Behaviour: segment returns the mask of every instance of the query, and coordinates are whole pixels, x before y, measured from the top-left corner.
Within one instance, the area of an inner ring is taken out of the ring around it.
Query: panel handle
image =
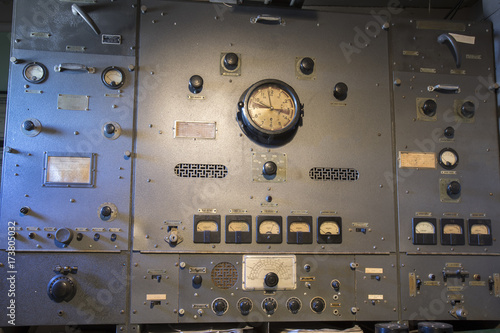
[[[460,93],[460,87],[457,85],[450,85],[442,84],[438,84],[433,86],[428,86],[427,90],[430,92],[436,91],[441,92],[451,92]]]
[[[283,17],[278,16],[274,16],[266,14],[261,14],[256,17],[252,17],[250,20],[251,23],[254,24],[258,23],[270,25],[285,25],[285,20],[281,18]]]
[[[95,68],[93,67],[88,67],[82,64],[70,63],[62,63],[53,67],[55,72],[70,71],[82,71],[87,72],[91,74],[95,73]]]

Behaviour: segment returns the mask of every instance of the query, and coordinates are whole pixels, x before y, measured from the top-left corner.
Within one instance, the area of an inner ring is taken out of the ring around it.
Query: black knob
[[[24,120],[23,126],[22,124],[23,129],[27,131],[31,131],[35,129],[35,124],[30,120],[26,120],[25,122]]]
[[[299,299],[293,298],[287,302],[287,306],[290,312],[291,312],[294,314],[295,314],[300,310],[301,306]]]
[[[421,108],[424,114],[429,117],[433,117],[436,113],[437,107],[437,103],[433,100],[430,99],[425,101]]]
[[[83,234],[81,233],[77,233],[76,239],[78,240],[76,241],[81,241],[83,238]]]
[[[450,196],[455,196],[461,193],[461,186],[459,182],[455,181],[451,181],[447,186],[447,194]]]
[[[27,207],[23,207],[20,209],[20,213],[24,215],[28,214],[29,212],[29,208]]]
[[[192,93],[197,94],[201,92],[203,87],[203,79],[201,76],[197,75],[193,75],[189,80],[189,89]]]
[[[455,129],[452,127],[447,127],[444,131],[444,135],[446,138],[450,138],[450,139],[454,137]]]
[[[35,233],[31,232],[30,232],[28,236],[30,239],[34,239],[35,237]]]
[[[408,333],[409,329],[406,325],[402,324],[394,323],[381,323],[375,325],[375,333]]]
[[[264,310],[269,314],[273,314],[276,308],[277,308],[277,304],[275,300],[271,298],[269,298],[265,300],[263,306]]]
[[[248,299],[244,299],[240,301],[238,305],[240,311],[243,315],[247,315],[250,311],[252,307],[252,304],[250,300]]]
[[[461,111],[462,116],[469,119],[473,117],[475,113],[475,106],[473,102],[467,101],[462,106],[460,111]]]
[[[226,300],[222,299],[216,299],[213,304],[213,308],[214,312],[218,315],[221,315],[225,313],[228,305]]]
[[[106,133],[107,134],[111,135],[112,134],[115,132],[115,126],[113,124],[109,123],[107,124],[106,124],[104,129]]]
[[[273,272],[271,272],[265,275],[264,281],[265,285],[269,287],[274,287],[278,284],[279,280],[279,278],[277,274]]]
[[[325,308],[325,302],[322,298],[316,297],[318,298],[314,298],[311,303],[311,307],[314,312],[319,313],[323,312]]]
[[[335,290],[339,290],[340,286],[340,282],[337,280],[333,280],[332,282],[332,286]]]
[[[227,53],[224,57],[224,65],[226,69],[231,70],[235,70],[238,66],[239,58],[237,54],[233,53]]]
[[[57,241],[65,245],[69,245],[71,242],[73,238],[73,231],[67,228],[61,228],[56,231],[55,236],[56,241]]]
[[[107,206],[103,206],[105,207],[102,207],[100,212],[102,216],[107,217],[111,216],[112,212],[112,211],[111,207]]]
[[[203,280],[201,275],[197,274],[198,275],[193,276],[192,281],[194,285],[201,285],[202,281]]]
[[[65,276],[60,275],[51,279],[48,285],[48,289],[47,289],[49,297],[54,301],[58,303],[64,301],[68,302],[73,298],[76,292],[76,286],[72,279]]]
[[[315,64],[312,58],[306,57],[307,58],[303,58],[300,63],[300,69],[302,73],[306,75],[310,75],[314,70],[314,66]]]
[[[271,161],[267,161],[263,166],[263,174],[269,176],[275,175],[277,172],[277,166],[275,162]]]
[[[418,323],[418,332],[421,333],[453,333],[453,327],[451,324],[435,322],[422,322]]]
[[[333,94],[335,98],[341,101],[345,100],[347,97],[348,90],[348,86],[344,83],[342,82],[340,82],[335,85]]]

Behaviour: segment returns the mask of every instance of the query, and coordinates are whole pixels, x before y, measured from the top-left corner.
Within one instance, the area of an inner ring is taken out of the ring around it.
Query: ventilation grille
[[[354,181],[358,180],[359,176],[359,172],[355,169],[341,168],[330,168],[314,167],[309,171],[309,175],[312,180],[333,181]]]
[[[229,289],[233,287],[236,283],[238,279],[238,272],[234,265],[230,263],[226,262],[221,262],[214,267],[211,273],[211,277],[213,282],[215,286],[221,289]]]
[[[225,178],[228,172],[227,167],[223,165],[215,164],[196,164],[182,163],[176,165],[174,169],[175,174],[179,177],[186,178]]]

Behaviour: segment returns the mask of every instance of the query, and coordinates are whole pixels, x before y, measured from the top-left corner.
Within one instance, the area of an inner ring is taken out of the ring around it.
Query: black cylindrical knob
[[[300,310],[301,306],[299,300],[294,298],[288,301],[287,306],[290,311],[295,314],[296,313]]]
[[[321,298],[317,298],[319,297],[315,298],[314,298],[311,303],[311,307],[314,312],[319,313],[325,310],[325,301]]]
[[[447,194],[450,196],[454,196],[460,194],[461,190],[461,186],[459,182],[455,181],[451,181],[447,186]]]
[[[28,236],[30,239],[34,239],[35,237],[35,233],[31,232],[30,232]]]
[[[219,299],[215,301],[213,307],[215,312],[218,313],[223,313],[226,311],[227,307],[227,303],[226,301],[222,299]]]
[[[303,58],[300,63],[300,69],[302,73],[306,75],[310,75],[314,70],[314,66],[315,64],[312,58],[306,57],[307,58]]]
[[[52,300],[56,302],[69,301],[73,298],[76,292],[76,287],[74,283],[67,277],[62,276],[58,276],[53,278],[49,283],[48,288],[48,292],[49,296]]]
[[[73,238],[73,231],[67,228],[61,228],[56,231],[55,236],[56,241],[57,241],[65,245],[69,245],[71,242]]]
[[[279,278],[277,274],[273,272],[271,272],[265,275],[264,281],[265,285],[269,287],[274,287],[278,284],[279,280]]]
[[[269,176],[275,175],[277,172],[277,168],[278,170],[276,163],[272,161],[268,161],[264,163],[263,168],[263,174]]]
[[[111,207],[107,206],[105,206],[101,208],[101,212],[100,212],[102,216],[107,217],[108,217],[112,214],[112,210]]]
[[[418,329],[419,333],[453,333],[453,327],[451,324],[435,322],[422,322],[418,323]]]
[[[31,131],[35,129],[35,124],[30,120],[26,120],[22,125],[23,129],[27,131]]]
[[[450,139],[454,137],[455,129],[452,127],[447,127],[444,131],[444,135],[446,138],[450,138]]]
[[[267,313],[273,313],[277,306],[276,301],[275,301],[272,299],[267,299],[264,303],[264,308]]]
[[[335,290],[339,290],[340,286],[340,282],[337,280],[333,280],[332,282],[332,286]]]
[[[345,83],[341,82],[340,82],[335,85],[333,94],[335,98],[341,101],[345,100],[347,97],[348,91],[348,87]]]
[[[405,324],[391,323],[381,323],[375,325],[375,333],[408,333],[409,331],[408,326],[404,325]]]
[[[29,212],[29,208],[27,207],[23,207],[20,209],[20,213],[24,215],[28,214]]]
[[[252,307],[251,301],[247,299],[243,299],[245,300],[241,300],[238,305],[239,309],[242,314],[248,314],[250,311]]]
[[[425,101],[421,108],[424,114],[429,117],[433,117],[436,113],[437,107],[437,103],[433,100],[430,99]]]
[[[224,67],[229,70],[235,70],[238,66],[239,58],[237,54],[233,53],[227,53],[224,57]]]
[[[107,124],[106,124],[104,129],[106,133],[107,134],[111,135],[112,134],[115,132],[115,126],[113,124],[109,123]]]
[[[468,118],[470,118],[469,119],[473,117],[475,113],[475,107],[474,103],[468,101],[462,104],[464,105],[461,106],[461,110],[460,110],[463,117]]]
[[[197,75],[193,75],[189,80],[189,89],[192,93],[196,94],[201,92],[203,87],[203,79],[201,76]]]
[[[194,285],[201,285],[202,281],[203,280],[201,275],[197,274],[198,275],[193,276],[192,281]]]

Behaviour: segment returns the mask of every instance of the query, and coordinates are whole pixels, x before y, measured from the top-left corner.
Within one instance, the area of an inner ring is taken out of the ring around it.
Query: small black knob
[[[111,207],[107,206],[105,206],[101,208],[101,212],[100,212],[102,216],[107,217],[111,216],[112,212],[112,211]]]
[[[450,196],[455,196],[461,193],[461,186],[459,182],[455,181],[451,181],[447,186],[447,194]]]
[[[263,166],[263,174],[269,176],[275,175],[277,172],[277,168],[278,170],[276,163],[272,161],[267,161]]]
[[[235,70],[238,66],[239,58],[237,54],[233,53],[227,53],[224,57],[224,65],[227,70]]]
[[[277,306],[277,304],[275,300],[271,298],[267,299],[266,299],[263,305],[264,309],[268,314],[272,314],[276,308]]]
[[[30,239],[34,239],[35,237],[35,233],[31,232],[30,232],[28,236]]]
[[[300,69],[302,73],[306,75],[310,75],[314,70],[314,66],[315,64],[312,58],[306,57],[307,58],[303,58],[300,63]]]
[[[107,124],[106,124],[104,129],[106,133],[107,134],[111,135],[112,134],[115,132],[115,126],[113,124],[109,123]]]
[[[433,100],[430,99],[425,101],[421,108],[424,114],[429,117],[433,117],[436,113],[437,107],[437,103]]]
[[[290,311],[295,314],[300,310],[301,306],[300,301],[297,299],[293,298],[288,301],[287,306],[289,310]]]
[[[248,299],[244,299],[240,301],[238,305],[240,312],[245,315],[249,313],[252,307],[252,304],[250,300]]]
[[[455,129],[452,127],[447,127],[444,131],[444,135],[446,138],[450,138],[450,139],[454,137]]]
[[[337,280],[333,280],[332,283],[332,287],[336,290],[338,291],[340,287],[340,282]]]
[[[192,281],[194,285],[201,285],[202,281],[203,280],[201,275],[197,274],[198,275],[193,276]]]
[[[347,97],[348,90],[348,86],[344,83],[342,82],[340,82],[335,85],[333,94],[335,98],[341,101],[345,100]]]
[[[214,302],[213,307],[213,308],[216,313],[216,314],[221,315],[227,310],[227,302],[223,299],[218,299]]]
[[[81,241],[83,238],[83,234],[81,233],[77,233],[76,239],[78,240],[76,241]]]
[[[274,287],[278,284],[279,280],[279,278],[277,274],[273,272],[271,272],[265,275],[264,281],[265,285],[269,287]]]
[[[29,208],[27,207],[23,207],[20,209],[20,213],[24,215],[28,214],[29,212]]]
[[[26,120],[25,122],[24,120],[23,126],[22,124],[23,129],[27,131],[31,131],[35,129],[35,124],[30,120]]]
[[[54,301],[58,303],[64,301],[68,302],[73,298],[76,292],[76,286],[72,280],[68,277],[62,276],[60,275],[55,277],[49,282],[48,287],[48,294],[50,298]]]
[[[189,80],[189,89],[192,93],[197,94],[201,92],[203,88],[203,79],[201,76],[197,75],[193,75]]]
[[[321,298],[314,298],[311,303],[311,307],[314,312],[319,313],[324,311],[325,307],[325,301]]]
[[[55,236],[56,241],[57,241],[65,245],[69,245],[71,242],[73,238],[73,231],[67,228],[61,228],[56,231]]]
[[[473,102],[467,101],[462,106],[460,111],[461,111],[462,116],[469,119],[473,117],[475,113],[475,106]]]

